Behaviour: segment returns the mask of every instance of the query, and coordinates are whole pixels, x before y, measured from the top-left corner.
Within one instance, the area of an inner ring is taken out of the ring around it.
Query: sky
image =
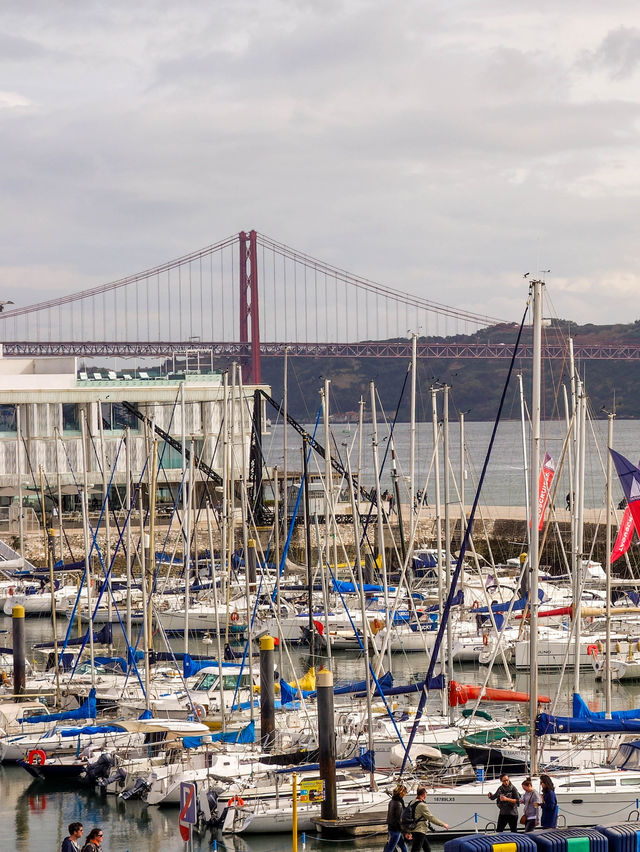
[[[582,322],[627,322],[639,318],[640,260],[640,7],[637,2],[590,0],[431,0],[231,0],[164,2],[31,0],[0,9],[1,297],[22,306],[114,280],[252,228],[276,240],[366,278],[440,302],[510,320],[520,318],[528,290],[522,275],[547,269],[548,314]]]

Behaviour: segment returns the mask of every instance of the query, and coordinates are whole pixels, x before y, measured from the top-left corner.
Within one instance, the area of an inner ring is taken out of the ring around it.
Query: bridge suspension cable
[[[0,339],[6,344],[71,344],[86,341],[108,343],[109,347],[122,347],[123,354],[145,344],[166,345],[214,341],[231,345],[251,341],[254,359],[262,340],[276,347],[280,344],[315,345],[405,339],[409,330],[424,336],[456,333],[496,323],[495,318],[435,302],[362,278],[253,231],[236,235],[146,270],[101,285],[26,306],[17,306],[0,314]]]
[[[309,269],[329,275],[350,285],[382,296],[387,299],[399,302],[473,324],[477,326],[484,326],[502,323],[506,320],[486,315],[472,312],[428,300],[414,294],[407,293],[395,288],[377,283],[334,266],[291,248],[264,235],[258,233],[258,243],[280,255],[301,264]]]

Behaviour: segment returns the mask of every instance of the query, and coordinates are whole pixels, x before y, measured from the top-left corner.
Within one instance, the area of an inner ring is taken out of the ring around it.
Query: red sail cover
[[[476,686],[478,685],[461,684],[452,679],[449,685],[449,706],[454,707],[460,705],[465,704],[470,700],[477,700],[479,696],[481,701],[512,702],[525,703],[529,701],[529,693],[519,692],[504,689]],[[538,695],[538,703],[548,704],[551,700],[549,696]]]
[[[614,563],[619,558],[626,553],[630,546],[632,540],[635,527],[633,517],[629,505],[627,505],[622,520],[610,559],[610,563]]]
[[[539,523],[538,530],[542,531],[544,524],[544,518],[550,495],[551,485],[555,470],[555,464],[550,454],[546,452],[539,478],[538,513]]]

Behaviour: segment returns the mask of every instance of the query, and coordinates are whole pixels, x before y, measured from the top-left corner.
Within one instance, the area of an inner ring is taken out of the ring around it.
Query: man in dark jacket
[[[81,844],[81,838],[83,831],[83,824],[80,822],[73,822],[68,827],[68,836],[64,838],[61,848],[61,852],[80,852]]]
[[[503,832],[507,826],[511,832],[517,832],[518,812],[518,808],[520,801],[520,797],[519,793],[515,787],[510,781],[508,774],[504,773],[501,777],[501,784],[494,794],[488,793],[489,799],[496,800],[499,811],[497,823],[497,832]]]
[[[387,824],[389,837],[385,846],[383,852],[392,852],[397,847],[403,852],[407,852],[407,848],[401,825],[401,817],[404,806],[403,799],[407,792],[406,787],[402,784],[398,784],[395,788],[391,799],[388,806],[387,817]]]

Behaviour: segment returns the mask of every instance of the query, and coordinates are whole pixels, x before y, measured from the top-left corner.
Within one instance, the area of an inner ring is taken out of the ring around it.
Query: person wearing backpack
[[[497,800],[497,804],[499,811],[496,830],[500,832],[504,831],[507,826],[511,832],[517,832],[518,814],[518,807],[520,803],[520,797],[519,793],[515,787],[510,781],[508,774],[504,773],[501,777],[501,784],[494,794],[489,793],[488,798],[492,800]]]
[[[384,848],[383,852],[392,852],[397,847],[403,852],[407,852],[407,848],[403,831],[402,818],[404,812],[403,799],[407,792],[406,787],[402,784],[398,784],[395,788],[388,806],[387,815],[388,840]]]
[[[448,830],[449,825],[443,822],[432,813],[426,803],[427,789],[423,786],[418,786],[416,793],[416,799],[412,806],[414,817],[414,826],[412,830],[412,841],[411,852],[432,852],[428,839],[428,834],[431,824],[440,826]]]

